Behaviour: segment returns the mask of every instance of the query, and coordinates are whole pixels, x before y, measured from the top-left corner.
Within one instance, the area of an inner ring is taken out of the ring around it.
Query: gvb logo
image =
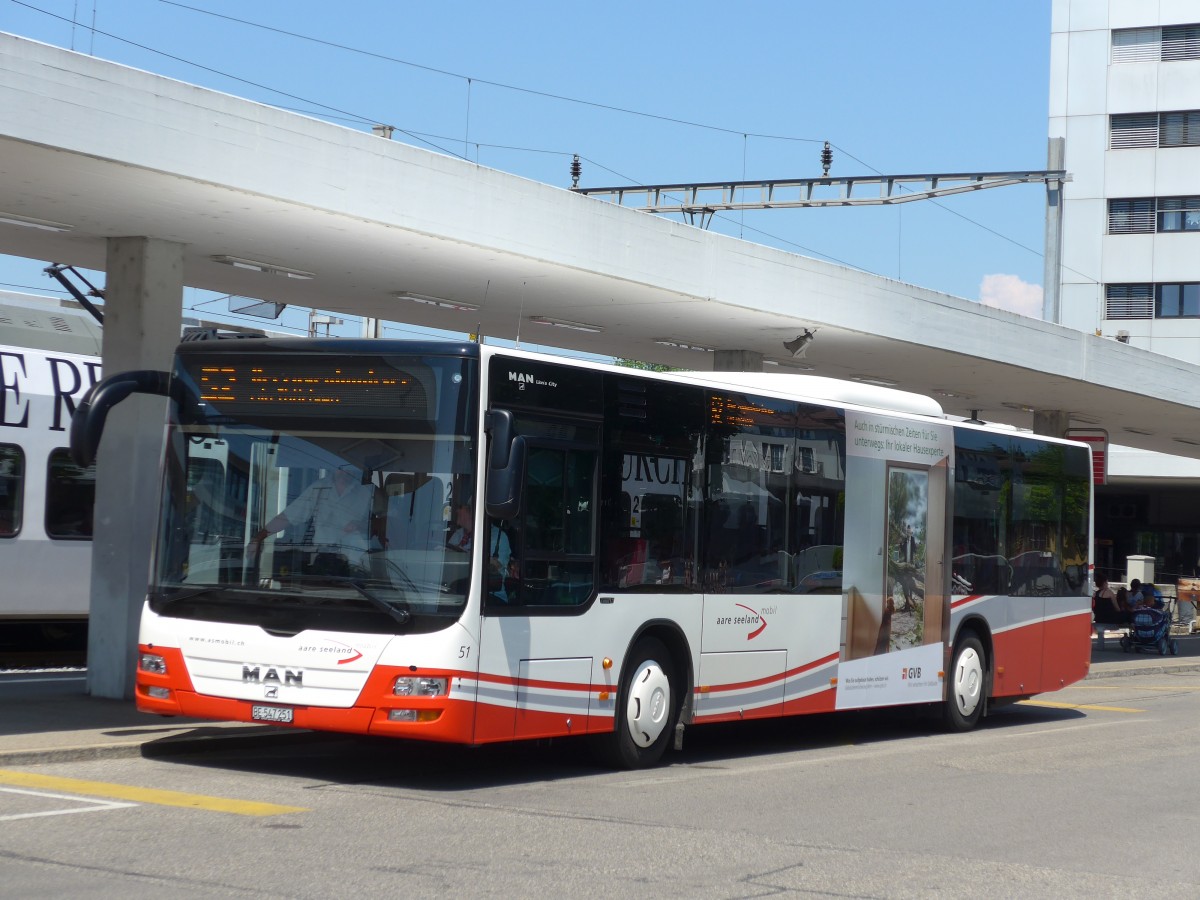
[[[922,671],[921,667],[909,667],[902,669],[901,676],[902,680],[919,679],[921,676]]]

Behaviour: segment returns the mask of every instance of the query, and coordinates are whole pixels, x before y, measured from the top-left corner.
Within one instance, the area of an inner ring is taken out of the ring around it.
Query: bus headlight
[[[431,697],[445,695],[447,691],[447,678],[401,676],[395,680],[393,688],[394,696],[416,696]]]
[[[439,709],[390,709],[388,713],[388,721],[393,722],[401,722],[416,723],[437,721],[443,711]]]
[[[142,671],[153,674],[162,675],[167,675],[167,669],[165,658],[161,656],[152,654],[141,654],[139,660],[139,667]]]

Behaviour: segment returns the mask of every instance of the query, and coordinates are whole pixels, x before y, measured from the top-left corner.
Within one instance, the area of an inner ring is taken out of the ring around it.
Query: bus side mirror
[[[108,414],[112,407],[126,399],[132,392],[169,396],[170,373],[151,370],[137,370],[117,374],[104,379],[89,390],[73,414],[70,427],[70,452],[72,460],[81,467],[88,467],[95,459]]]
[[[489,410],[485,417],[485,430],[491,437],[487,466],[485,502],[487,515],[500,520],[510,520],[516,517],[521,506],[526,454],[525,437],[514,433],[512,413],[506,410]]]

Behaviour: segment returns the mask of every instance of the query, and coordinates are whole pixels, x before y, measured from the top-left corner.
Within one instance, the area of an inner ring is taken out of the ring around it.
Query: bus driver
[[[266,537],[286,529],[304,529],[296,542],[317,551],[318,559],[322,556],[341,557],[343,567],[351,562],[350,553],[357,557],[368,551],[374,486],[363,482],[361,470],[350,464],[344,464],[310,485],[281,512],[266,523],[252,538],[249,549],[256,560]]]

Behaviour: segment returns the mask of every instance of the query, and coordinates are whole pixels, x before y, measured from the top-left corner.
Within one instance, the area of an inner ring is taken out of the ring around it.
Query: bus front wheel
[[[617,702],[613,734],[609,737],[606,756],[611,763],[623,768],[644,768],[656,764],[662,757],[669,741],[678,706],[677,690],[673,680],[673,663],[669,652],[659,639],[648,638],[638,643],[631,654]]]
[[[949,675],[944,712],[945,725],[952,731],[966,731],[975,727],[981,718],[986,704],[986,658],[981,641],[974,633],[962,634],[955,646],[953,662]]]

